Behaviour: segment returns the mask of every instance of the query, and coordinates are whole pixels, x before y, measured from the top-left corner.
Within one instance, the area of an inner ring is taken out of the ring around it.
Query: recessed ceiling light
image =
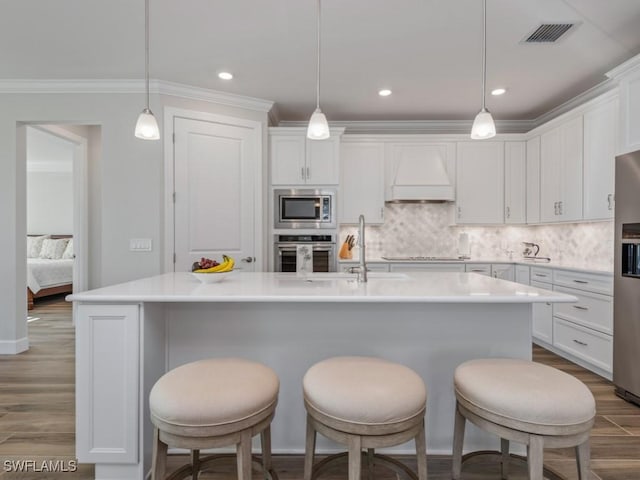
[[[496,88],[491,91],[491,95],[496,96],[502,95],[507,92],[505,88]]]
[[[234,77],[233,76],[231,73],[227,72],[220,72],[218,75],[219,78],[225,80],[230,80]]]
[[[388,89],[388,88],[384,88],[378,92],[378,96],[379,95],[382,97],[388,97],[390,94],[391,96],[391,90]]]

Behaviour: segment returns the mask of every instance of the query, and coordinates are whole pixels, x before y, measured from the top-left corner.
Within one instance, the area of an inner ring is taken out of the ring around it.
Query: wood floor
[[[73,473],[75,431],[74,416],[74,330],[71,324],[70,306],[59,299],[40,300],[30,315],[40,319],[29,323],[30,350],[17,356],[0,356],[0,479],[56,480],[93,479],[93,467],[89,465],[77,465],[77,470]],[[538,347],[534,347],[534,359],[573,374],[585,383],[593,392],[597,402],[597,420],[591,436],[592,459],[590,480],[640,480],[640,408],[625,402],[614,395],[612,385],[607,381]],[[492,457],[478,457],[463,466],[462,480],[500,480],[499,467]],[[545,450],[545,465],[569,480],[577,479],[573,449]],[[274,466],[281,480],[301,480],[303,460],[301,456],[274,456]],[[450,459],[442,456],[429,456],[429,480],[450,480]],[[200,476],[201,480],[235,478],[232,467],[219,466],[216,473],[205,472]],[[15,467],[20,460],[34,460],[26,472],[7,472],[8,467]],[[337,468],[321,478],[328,480],[346,479],[346,470]],[[375,472],[377,480],[397,480],[394,474],[381,470]],[[510,476],[511,480],[527,479],[524,467],[519,467]],[[171,456],[169,467],[177,466],[187,457]],[[403,461],[413,465],[413,457],[403,457]],[[257,472],[253,478],[263,478]]]

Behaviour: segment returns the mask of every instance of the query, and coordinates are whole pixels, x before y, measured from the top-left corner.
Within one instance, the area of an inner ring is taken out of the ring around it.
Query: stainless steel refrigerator
[[[614,325],[613,380],[616,387],[616,394],[625,399],[640,405],[640,151],[616,157],[615,174],[615,240],[614,263]]]

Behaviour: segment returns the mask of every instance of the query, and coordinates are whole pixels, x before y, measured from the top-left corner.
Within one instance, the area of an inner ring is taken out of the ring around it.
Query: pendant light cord
[[[482,61],[483,65],[482,70],[482,77],[483,75],[482,84],[482,110],[486,110],[486,105],[485,101],[486,95],[486,0],[483,0],[483,38]]]
[[[147,108],[148,110],[150,105],[149,70],[149,0],[145,0],[145,74],[146,88]]]
[[[319,108],[320,104],[319,99],[320,101],[320,55],[321,33],[321,0],[317,0],[317,83],[316,81],[317,101],[316,108],[320,109]]]

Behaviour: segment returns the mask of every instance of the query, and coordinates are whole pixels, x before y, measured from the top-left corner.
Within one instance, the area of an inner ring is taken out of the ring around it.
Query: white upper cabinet
[[[505,157],[504,161],[505,177],[505,210],[504,215],[505,223],[510,224],[522,224],[526,222],[526,146],[525,142],[508,142],[505,142]]]
[[[540,223],[540,136],[536,136],[526,141],[526,222],[530,224]]]
[[[640,150],[640,55],[637,55],[612,70],[605,75],[618,82],[620,103],[619,104],[617,144],[616,154],[621,154],[628,153]]]
[[[270,136],[271,185],[338,185],[340,174],[339,167],[340,139],[343,129],[331,129],[331,138],[324,140],[310,140],[306,138],[306,129],[298,128],[275,127],[269,129]]]
[[[384,143],[378,142],[343,142],[341,146],[340,161],[341,165],[339,206],[339,224],[357,223],[360,214],[364,214],[367,224],[379,224],[384,222],[384,187],[385,147]]]
[[[597,106],[584,114],[584,187],[583,198],[584,220],[612,219],[614,214],[615,154],[615,140],[618,111],[618,98],[613,98],[605,103]]]
[[[562,124],[541,136],[540,156],[540,222],[576,221],[582,219],[583,183],[583,117],[579,116]]]
[[[488,142],[484,140],[471,142],[461,142],[457,144],[456,185],[456,222],[460,224],[500,224],[504,222],[504,142]]]

